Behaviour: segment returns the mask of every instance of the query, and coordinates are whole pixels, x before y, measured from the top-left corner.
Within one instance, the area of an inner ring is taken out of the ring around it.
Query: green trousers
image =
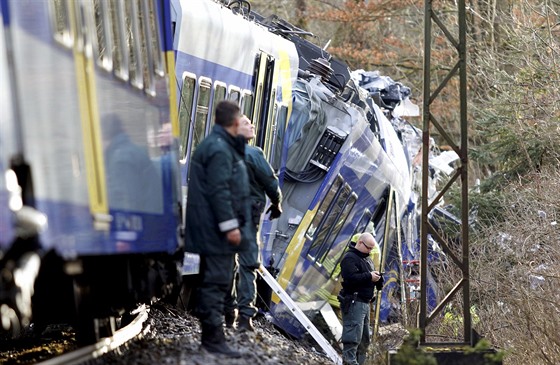
[[[201,255],[200,270],[201,280],[197,290],[197,304],[195,314],[200,319],[201,324],[213,328],[222,327],[224,322],[224,301],[233,279],[234,259],[234,254],[228,254],[224,255]]]
[[[249,249],[237,254],[236,264],[233,271],[234,279],[231,284],[225,299],[225,309],[224,313],[233,313],[237,307],[239,315],[251,318],[255,316],[258,310],[255,304],[257,292],[256,291],[256,279],[257,275],[256,271],[260,265],[260,253],[256,241],[251,243]]]
[[[343,330],[341,340],[343,344],[343,356],[344,364],[356,365],[360,365],[364,363],[367,355],[367,349],[370,343],[370,334],[369,330],[370,314],[370,310],[369,303],[365,303],[356,301],[350,305],[349,309],[346,313],[342,313]]]

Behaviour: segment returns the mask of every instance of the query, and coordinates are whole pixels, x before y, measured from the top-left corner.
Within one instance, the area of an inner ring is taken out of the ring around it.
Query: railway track
[[[105,354],[118,348],[129,341],[135,338],[142,333],[144,323],[148,317],[149,309],[144,304],[135,311],[136,317],[131,323],[115,332],[113,336],[103,338],[94,344],[86,346],[65,354],[56,357],[39,363],[38,365],[63,365],[80,364],[97,358]]]
[[[102,338],[93,344],[78,348],[72,328],[66,325],[49,326],[40,336],[35,335],[25,336],[20,339],[3,342],[0,351],[0,363],[8,365],[17,364],[40,364],[44,365],[73,364],[87,363],[121,347],[139,336],[143,332],[150,310],[147,306],[141,305],[132,314],[133,319],[129,324],[114,332],[112,336]]]

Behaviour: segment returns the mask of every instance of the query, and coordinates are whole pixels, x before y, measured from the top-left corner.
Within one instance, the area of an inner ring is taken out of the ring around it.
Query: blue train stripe
[[[156,2],[156,8],[158,12],[158,17],[162,22],[161,26],[162,32],[162,42],[161,42],[164,52],[171,51],[173,50],[173,37],[172,28],[171,13],[170,4],[169,0],[160,0]]]
[[[8,0],[0,0],[0,12],[2,16],[3,25],[7,27],[10,23],[10,14],[9,9]]]

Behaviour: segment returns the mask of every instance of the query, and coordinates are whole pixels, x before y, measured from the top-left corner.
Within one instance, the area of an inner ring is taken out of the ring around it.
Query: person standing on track
[[[238,136],[238,129],[242,115],[237,104],[229,101],[221,101],[215,108],[215,124],[212,131],[197,147],[190,163],[190,175],[186,219],[186,236],[185,251],[200,254],[200,282],[197,288],[197,301],[194,313],[200,321],[202,330],[201,346],[210,352],[223,354],[232,357],[238,357],[242,354],[230,348],[226,342],[223,325],[224,299],[233,279],[235,253],[245,250],[254,234],[252,230],[249,194],[249,180],[244,159],[245,139]]]
[[[245,149],[245,160],[248,170],[250,185],[250,196],[252,211],[252,226],[254,235],[250,237],[250,242],[248,250],[238,253],[238,260],[239,264],[238,271],[239,279],[232,282],[232,289],[226,298],[225,319],[226,327],[233,327],[237,318],[237,309],[239,314],[238,323],[238,329],[243,330],[254,331],[252,320],[258,311],[255,305],[256,297],[256,271],[260,265],[260,254],[257,233],[261,215],[263,213],[266,202],[266,195],[271,200],[271,206],[267,211],[270,215],[270,219],[277,219],[281,214],[281,193],[278,180],[271,166],[267,161],[261,148],[246,144]],[[244,137],[247,142],[255,138],[254,126],[249,118],[242,116],[238,131],[239,135]]]

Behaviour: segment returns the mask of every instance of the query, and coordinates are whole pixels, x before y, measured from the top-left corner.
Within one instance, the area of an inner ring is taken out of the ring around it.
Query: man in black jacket
[[[197,291],[197,302],[195,314],[200,319],[202,330],[202,347],[211,352],[224,354],[235,358],[241,354],[229,348],[226,343],[223,325],[224,300],[233,277],[234,259],[235,253],[247,249],[249,243],[248,239],[255,234],[252,230],[249,194],[249,182],[244,157],[245,139],[237,136],[241,113],[237,104],[225,100],[217,105],[215,113],[215,125],[212,131],[197,147],[190,162],[189,185],[187,203],[185,251],[200,254],[200,270],[201,281]]]
[[[260,267],[259,246],[257,234],[261,215],[263,213],[266,201],[266,195],[271,200],[271,205],[267,212],[270,212],[270,219],[277,219],[281,213],[281,193],[278,180],[272,168],[266,159],[261,148],[246,144],[245,149],[245,160],[248,170],[250,185],[250,192],[253,230],[256,234],[250,238],[249,249],[238,254],[239,265],[238,272],[239,278],[233,282],[232,289],[226,298],[225,319],[226,327],[233,327],[236,320],[236,305],[239,313],[238,329],[243,330],[254,331],[252,320],[258,311],[255,305],[256,297],[256,270]],[[243,115],[237,132],[248,141],[255,138],[254,126],[249,118]],[[234,300],[237,299],[237,306]]]
[[[350,247],[341,262],[342,288],[338,297],[341,304],[343,328],[342,336],[344,364],[356,365],[365,363],[367,348],[370,342],[369,324],[370,320],[370,304],[374,297],[374,289],[383,282],[380,273],[376,271],[369,254],[376,244],[375,238],[369,233],[363,233],[357,241],[355,247]]]

